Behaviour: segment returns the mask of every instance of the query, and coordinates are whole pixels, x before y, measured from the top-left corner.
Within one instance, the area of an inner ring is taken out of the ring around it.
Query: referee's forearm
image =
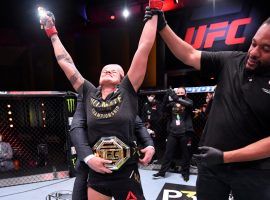
[[[258,160],[268,158],[270,157],[270,136],[268,137],[267,137],[258,141],[247,146],[236,150],[224,152],[224,161],[225,163],[242,162]]]

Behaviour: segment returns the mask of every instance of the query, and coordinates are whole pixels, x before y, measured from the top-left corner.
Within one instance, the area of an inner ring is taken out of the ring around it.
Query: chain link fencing
[[[69,177],[69,169],[71,165],[70,158],[70,152],[67,143],[67,138],[68,134],[70,117],[72,117],[75,110],[76,102],[76,95],[71,93],[61,92],[2,92],[0,95],[0,135],[2,135],[2,142],[0,142],[0,187],[50,180]]]

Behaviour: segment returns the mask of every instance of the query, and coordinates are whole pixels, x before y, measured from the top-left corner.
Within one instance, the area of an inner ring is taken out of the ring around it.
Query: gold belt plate
[[[104,165],[107,167],[112,170],[118,170],[130,157],[130,147],[123,142],[118,138],[115,136],[111,136],[113,137],[103,137],[92,147],[93,151],[97,157],[100,157],[104,159],[110,160],[113,162],[112,163]]]

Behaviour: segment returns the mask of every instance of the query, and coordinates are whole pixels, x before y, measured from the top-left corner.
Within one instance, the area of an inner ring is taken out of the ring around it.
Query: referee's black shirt
[[[255,71],[251,72],[245,69],[246,58],[247,54],[242,52],[202,52],[201,63],[201,72],[205,75],[217,77],[217,86],[210,114],[201,139],[200,145],[210,146],[225,151],[235,150],[246,146],[257,141],[270,136],[270,71],[264,72]],[[241,163],[241,165],[250,165],[256,168],[261,168],[270,169],[270,158],[267,159],[245,163]]]

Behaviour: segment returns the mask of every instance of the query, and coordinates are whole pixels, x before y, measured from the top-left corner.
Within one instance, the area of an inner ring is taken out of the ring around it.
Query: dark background
[[[143,25],[142,21],[145,7],[147,0],[48,0],[41,1],[27,0],[2,0],[0,9],[0,91],[21,90],[54,90],[65,91],[73,89],[56,62],[50,40],[46,36],[44,31],[40,29],[39,21],[36,8],[40,5],[54,12],[59,36],[67,50],[71,55],[78,69],[84,77],[97,85],[101,68],[106,64],[113,63],[118,63],[127,71],[138,42]],[[231,21],[238,18],[252,17],[252,22],[250,26],[240,28],[238,35],[246,35],[246,42],[241,45],[226,46],[222,38],[214,44],[213,48],[208,50],[247,50],[252,37],[260,24],[269,15],[265,3],[259,0],[218,0],[214,1],[202,0],[187,0],[183,1],[184,8],[170,11],[165,13],[169,24],[178,35],[183,38],[188,27],[225,21]],[[215,84],[215,80],[201,77],[198,73],[178,61],[163,44],[162,40],[158,36],[156,48],[156,71],[154,84],[144,83],[143,88],[164,88],[170,85],[174,87],[181,85],[187,86],[210,85]],[[131,8],[133,13],[130,18],[126,20],[121,17],[121,10],[125,5]],[[116,20],[109,20],[112,14],[116,15]],[[215,9],[212,8],[215,2]]]

